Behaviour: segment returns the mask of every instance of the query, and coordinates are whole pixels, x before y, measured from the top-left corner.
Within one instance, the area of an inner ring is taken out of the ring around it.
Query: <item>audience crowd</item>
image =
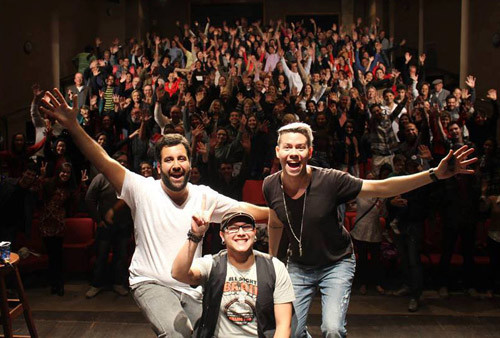
[[[297,121],[307,122],[314,130],[313,165],[341,170],[365,179],[379,179],[418,172],[436,166],[449,150],[469,144],[479,159],[475,175],[457,176],[390,199],[359,199],[338,210],[342,214],[358,210],[349,227],[358,255],[357,277],[362,295],[372,283],[381,295],[390,284],[397,294],[419,299],[423,286],[422,253],[439,253],[437,284],[440,296],[447,297],[452,280],[451,262],[460,237],[459,254],[463,256],[463,281],[465,289],[473,296],[477,287],[475,255],[482,250],[488,252],[491,266],[486,288],[488,296],[492,296],[500,267],[500,187],[497,144],[497,123],[499,108],[496,89],[476,94],[476,78],[468,75],[465,88],[446,88],[441,77],[426,77],[426,54],[418,55],[406,48],[405,40],[395,42],[381,27],[380,19],[368,26],[359,18],[355,24],[321,29],[312,18],[307,22],[249,22],[245,19],[215,27],[207,17],[206,23],[177,24],[178,34],[168,37],[149,32],[144,40],[132,38],[124,43],[116,39],[107,44],[98,38],[73,60],[77,71],[73,84],[64,90],[67,97],[78,94],[80,124],[108,153],[123,158],[123,165],[147,177],[156,175],[153,146],[164,134],[179,133],[186,137],[193,150],[191,183],[208,185],[224,195],[240,200],[245,180],[260,180],[280,169],[274,151],[278,127]],[[122,225],[133,226],[130,217],[96,169],[85,160],[61,126],[40,114],[38,107],[45,92],[34,84],[31,115],[36,134],[35,144],[28,145],[22,133],[14,134],[8,150],[0,151],[0,159],[7,173],[1,184],[0,207],[4,220],[0,239],[15,242],[17,231],[29,232],[36,204],[40,207],[39,226],[49,255],[53,292],[62,294],[62,242],[64,218],[78,211],[88,212],[103,231],[98,251],[107,254],[115,233],[118,238],[121,264],[126,264],[125,254],[130,228],[112,231],[115,215]],[[385,272],[398,260],[404,277],[401,286],[388,282]],[[100,259],[89,298],[95,296],[103,285],[104,261]],[[115,283],[125,286],[124,269],[116,269]],[[221,245],[214,239],[205,249],[217,252]],[[475,105],[478,95],[491,107],[479,108]],[[439,240],[428,234],[439,232]],[[123,288],[114,288],[122,295]]]

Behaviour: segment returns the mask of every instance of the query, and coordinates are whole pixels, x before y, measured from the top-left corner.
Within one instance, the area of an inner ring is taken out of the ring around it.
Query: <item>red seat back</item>
[[[85,243],[91,241],[94,237],[94,221],[90,218],[66,218],[65,221],[65,225],[64,244],[72,244]]]
[[[243,187],[242,196],[243,201],[254,204],[259,205],[267,205],[263,195],[262,190],[263,180],[246,180],[246,181]]]

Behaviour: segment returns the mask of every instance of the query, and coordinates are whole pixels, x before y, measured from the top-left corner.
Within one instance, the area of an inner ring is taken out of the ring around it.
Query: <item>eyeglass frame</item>
[[[225,233],[230,234],[237,234],[240,230],[241,227],[243,230],[243,232],[247,233],[252,231],[256,228],[254,224],[249,223],[245,223],[245,224],[237,226],[238,225],[232,224],[227,226],[222,229]],[[231,230],[227,229],[231,227],[238,227],[236,231],[229,231]],[[250,226],[249,230],[245,230],[245,228],[243,228],[247,226]]]

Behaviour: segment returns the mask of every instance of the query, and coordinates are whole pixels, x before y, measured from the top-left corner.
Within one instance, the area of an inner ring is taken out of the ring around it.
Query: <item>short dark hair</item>
[[[389,93],[394,95],[393,91],[390,89],[385,89],[383,92],[383,96],[384,96],[388,93]]]
[[[159,163],[161,163],[161,152],[164,147],[172,147],[181,144],[185,147],[188,157],[189,161],[191,161],[191,149],[188,142],[185,137],[179,134],[167,134],[162,137],[155,145],[155,160]]]
[[[112,158],[117,161],[121,156],[127,156],[128,159],[128,157],[127,153],[126,153],[122,151],[118,151],[116,152],[112,155]]]

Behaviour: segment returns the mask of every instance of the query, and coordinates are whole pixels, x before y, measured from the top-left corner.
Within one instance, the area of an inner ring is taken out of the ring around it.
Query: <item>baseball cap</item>
[[[231,221],[236,219],[247,222],[248,224],[252,224],[254,228],[255,226],[255,219],[250,214],[243,212],[227,212],[227,213],[223,215],[221,223],[221,230],[223,230],[228,226],[229,226]]]

